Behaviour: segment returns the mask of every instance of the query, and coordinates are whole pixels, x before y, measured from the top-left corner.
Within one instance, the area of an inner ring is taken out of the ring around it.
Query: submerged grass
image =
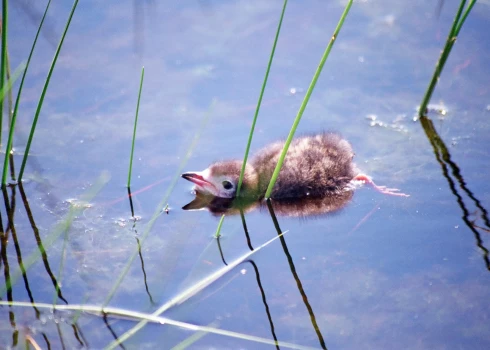
[[[191,346],[203,337],[209,333],[205,331],[200,330],[202,331],[197,331],[193,334],[181,342],[170,349],[171,350],[182,350],[186,349],[190,346]],[[212,328],[216,328],[220,325],[218,321],[214,321],[209,324],[206,326]]]
[[[201,131],[204,129],[212,113],[211,113],[217,100],[213,100],[208,112],[201,123],[199,130],[194,137],[174,176],[161,201],[156,208],[154,213],[147,224],[145,230],[140,239],[142,245],[145,241],[158,217],[164,213],[165,206],[168,205],[168,200],[173,189],[179,179],[185,165],[189,159],[199,139]],[[109,303],[124,279],[130,268],[132,263],[138,254],[139,251],[137,247],[130,256],[126,264],[103,303],[103,308]]]
[[[228,265],[223,267],[210,275],[199,281],[193,285],[165,303],[161,307],[151,314],[151,316],[156,317],[160,316],[164,312],[175,306],[181,304],[207,287],[233,269],[251,256],[267,246],[274,241],[284,235],[287,231],[276,236],[252,251],[248,252],[232,262]],[[105,348],[106,350],[113,349],[121,344],[135,334],[148,323],[148,320],[144,319],[139,322],[139,323],[122,335],[116,340],[111,343]]]
[[[136,134],[138,118],[141,95],[144,78],[144,67],[142,67],[140,82],[138,97],[136,110],[134,124],[133,134],[132,141],[132,145],[131,149],[129,166],[128,177],[127,187],[129,190],[131,183],[131,179],[132,169],[134,150]]]
[[[48,10],[50,6],[51,0],[49,0],[47,4],[42,18],[40,23],[29,54],[25,68],[19,87],[14,108],[10,125],[9,133],[5,155],[3,170],[2,179],[2,186],[6,186],[6,179],[7,175],[9,158],[12,147],[14,130],[15,130],[16,121],[18,109],[22,92],[25,79],[31,60],[33,53],[35,47]]]
[[[58,45],[50,67],[37,107],[33,122],[32,123],[30,132],[24,155],[18,177],[18,181],[22,181],[22,179],[30,148],[36,127],[38,119],[44,100],[50,81],[55,66],[65,38],[78,3],[78,0],[75,0],[73,4],[72,8],[67,21],[65,27],[64,31]]]
[[[108,307],[101,310],[100,306],[75,304],[65,305],[54,305],[43,303],[17,302],[15,301],[4,301],[0,300],[0,305],[15,307],[23,307],[30,308],[34,306],[40,309],[44,309],[60,311],[78,311],[77,314],[84,312],[101,316],[107,315],[126,319],[129,318],[135,320],[145,320],[148,322],[179,327],[190,331],[215,334],[253,342],[260,343],[287,348],[302,350],[310,350],[315,348],[279,341],[274,341],[269,339],[236,332],[219,329],[211,326],[202,326],[174,320],[165,317],[161,317],[134,311],[111,307]]]
[[[55,292],[53,296],[53,305],[56,305],[58,299],[61,292],[61,288],[60,286],[64,283],[62,282],[63,276],[64,266],[66,261],[67,249],[67,245],[69,238],[68,239],[69,229],[74,219],[75,211],[70,209],[68,215],[65,221],[64,236],[59,265],[58,274],[56,278],[58,282],[56,285]]]
[[[324,65],[340,31],[352,5],[353,0],[349,0],[342,14],[329,43],[322,57],[304,98],[293,124],[284,146],[278,162],[275,168],[266,192],[265,198],[270,198],[274,186],[286,156],[289,146],[293,138],[304,111],[308,103],[312,93],[315,87]]]
[[[284,0],[284,2],[273,45],[268,63],[266,72],[260,93],[254,116],[246,148],[242,165],[239,179],[236,192],[236,197],[240,196],[239,195],[242,184],[247,161],[255,128],[256,123],[261,105],[265,89],[268,79],[279,36],[288,0]]]
[[[0,90],[0,100],[3,101],[5,97],[11,89],[13,85],[13,84],[24,70],[26,66],[26,65],[23,61],[15,70],[10,79],[4,85]]]
[[[419,115],[420,117],[426,114],[427,110],[427,105],[429,104],[432,94],[439,79],[442,71],[461,29],[471,10],[476,2],[476,0],[471,0],[465,10],[463,15],[463,11],[467,0],[462,0],[455,17],[444,47],[438,61],[433,75],[422,101],[419,111]]]
[[[40,259],[44,253],[54,244],[62,233],[67,231],[70,227],[74,218],[78,216],[86,207],[82,205],[72,204],[64,219],[63,219],[56,225],[48,236],[47,236],[39,250],[34,251],[26,260],[25,258],[24,267],[26,270]],[[108,172],[103,172],[90,189],[80,197],[80,202],[89,202],[96,196],[109,180],[110,176]],[[0,295],[4,295],[5,292],[11,288],[22,274],[19,270],[7,280],[3,286],[0,286]]]

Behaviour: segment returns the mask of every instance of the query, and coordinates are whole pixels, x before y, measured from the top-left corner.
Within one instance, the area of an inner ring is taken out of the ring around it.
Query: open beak
[[[197,186],[197,188],[206,192],[213,194],[217,193],[217,188],[203,176],[203,172],[188,172],[181,175],[182,177],[183,178],[193,183]]]

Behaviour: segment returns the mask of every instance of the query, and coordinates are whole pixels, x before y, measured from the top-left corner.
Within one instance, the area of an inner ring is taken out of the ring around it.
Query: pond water
[[[42,349],[103,348],[137,324],[136,320],[109,314],[105,317],[89,312],[44,309],[30,302],[63,305],[104,306],[150,314],[177,296],[182,298],[160,316],[170,319],[167,324],[147,324],[119,347],[125,349],[181,348],[246,349],[289,348],[414,349],[490,348],[490,274],[489,258],[490,158],[490,37],[490,7],[487,1],[478,1],[465,23],[433,96],[430,118],[445,147],[436,141],[437,155],[416,115],[459,2],[444,1],[439,13],[437,1],[355,1],[338,37],[299,126],[298,135],[330,131],[341,133],[353,146],[357,166],[379,184],[400,188],[409,198],[382,195],[368,186],[357,189],[348,203],[335,213],[298,218],[278,214],[276,223],[266,207],[246,212],[247,240],[240,215],[229,215],[224,218],[219,241],[214,237],[220,217],[205,210],[189,211],[180,209],[193,200],[192,185],[178,176],[186,170],[201,170],[217,160],[242,158],[283,1],[81,1],[77,7],[49,87],[28,159],[23,190],[17,186],[6,189],[10,214],[2,206],[2,301],[28,302],[27,306],[0,306],[0,348],[24,348],[26,342],[37,343]],[[251,153],[287,135],[322,54],[345,6],[345,1],[289,1],[253,141]],[[14,161],[17,172],[43,84],[72,4],[53,1],[27,76],[16,128]],[[21,1],[10,3],[9,51],[12,68],[26,59],[46,2]],[[135,110],[142,65],[146,68],[137,131],[131,190],[136,221],[132,220],[126,185]],[[277,236],[278,229],[286,234],[244,259],[244,255]],[[202,288],[198,283],[221,270],[214,282]],[[237,258],[245,261],[224,272]],[[196,292],[183,297],[190,287]]]

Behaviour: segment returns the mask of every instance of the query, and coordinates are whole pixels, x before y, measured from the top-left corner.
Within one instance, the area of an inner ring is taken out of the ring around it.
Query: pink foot
[[[370,177],[364,174],[359,174],[351,181],[357,181],[362,182],[362,183],[371,185],[372,187],[381,193],[390,195],[406,197],[407,197],[411,196],[400,192],[399,191],[401,190],[394,188],[388,188],[385,186],[380,186],[376,185]]]

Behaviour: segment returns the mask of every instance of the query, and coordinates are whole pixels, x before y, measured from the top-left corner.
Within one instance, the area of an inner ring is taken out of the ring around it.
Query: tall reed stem
[[[144,78],[144,67],[142,67],[140,82],[138,97],[136,111],[134,123],[133,135],[132,140],[132,144],[130,156],[130,161],[129,166],[128,177],[127,188],[130,188],[131,180],[132,168],[134,151],[136,134],[138,118],[140,102],[142,89]]]
[[[43,25],[45,18],[51,2],[51,0],[49,0],[46,7],[42,18],[40,23],[34,40],[31,49],[25,68],[19,87],[13,112],[12,117],[7,144],[5,155],[3,170],[2,181],[2,186],[6,186],[6,181],[9,159],[10,154],[12,149],[13,137],[14,132],[16,123],[16,119],[21,96],[25,79],[27,72],[39,34]]]
[[[315,87],[324,65],[340,31],[347,15],[352,5],[353,0],[349,0],[341,16],[336,28],[326,49],[322,57],[304,98],[293,124],[284,146],[278,162],[272,176],[265,195],[265,198],[270,198],[273,189],[286,156],[288,149],[293,138],[304,111],[308,103],[312,93]]]
[[[4,87],[7,65],[7,39],[8,17],[8,0],[2,0],[2,27],[1,25],[2,34],[1,32],[2,38],[1,55],[0,64],[0,89]],[[3,102],[3,97],[0,101],[0,146],[1,142],[3,119],[3,111],[4,107]]]
[[[253,120],[247,144],[243,161],[242,165],[239,179],[236,192],[236,197],[238,197],[241,189],[244,174],[251,144],[255,127],[262,101],[265,89],[268,79],[271,67],[277,44],[283,20],[288,0],[284,0],[283,6],[274,41],[267,68],[258,101]]]
[[[36,127],[39,115],[41,111],[44,100],[50,81],[53,72],[66,35],[68,30],[74,13],[78,3],[78,0],[75,0],[74,2],[62,36],[59,43],[54,56],[47,76],[37,108],[31,128],[23,159],[19,173],[18,179],[19,183],[22,179],[30,148]]]
[[[461,18],[466,1],[467,0],[462,0],[459,7],[455,17],[444,47],[441,53],[431,80],[422,101],[421,105],[419,109],[419,116],[422,116],[426,114],[427,106],[429,104],[431,97],[439,79],[445,64],[454,45],[461,29],[471,10],[476,2],[476,0],[471,0],[466,9],[466,10]]]

